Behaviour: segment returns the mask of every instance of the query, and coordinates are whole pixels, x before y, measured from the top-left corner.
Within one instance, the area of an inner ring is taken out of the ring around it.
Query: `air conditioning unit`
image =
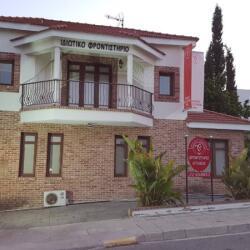
[[[66,191],[64,190],[57,190],[53,191],[50,191],[44,192],[44,207],[64,206],[66,205]]]

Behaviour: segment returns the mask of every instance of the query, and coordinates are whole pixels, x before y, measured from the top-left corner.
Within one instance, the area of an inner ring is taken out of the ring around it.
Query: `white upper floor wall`
[[[179,86],[178,101],[162,101],[156,100],[153,95],[153,116],[157,119],[170,119],[185,120],[187,115],[184,109],[184,47],[191,43],[194,48],[196,43],[192,40],[170,39],[163,39],[144,37],[142,41],[132,37],[105,35],[71,31],[52,30],[31,34],[30,31],[40,31],[46,28],[38,25],[28,25],[4,22],[0,22],[0,36],[1,46],[0,53],[14,53],[20,55],[20,83],[52,79],[55,75],[55,70],[59,70],[60,75],[62,78],[61,60],[59,60],[60,66],[55,68],[55,48],[59,48],[60,54],[66,53],[99,57],[103,57],[114,58],[122,61],[122,67],[117,66],[117,83],[126,84],[132,79],[132,84],[151,92],[155,95],[155,71],[156,67],[176,68],[179,72]],[[203,111],[204,73],[204,57],[202,52],[193,52],[192,57],[192,111]],[[61,46],[60,42],[62,38],[88,42],[88,41],[107,42],[113,44],[129,46],[129,52],[91,50],[87,48],[76,48]],[[16,111],[20,110],[20,92],[10,92],[7,90],[0,89],[0,110]],[[21,38],[13,41],[13,39],[21,37]]]

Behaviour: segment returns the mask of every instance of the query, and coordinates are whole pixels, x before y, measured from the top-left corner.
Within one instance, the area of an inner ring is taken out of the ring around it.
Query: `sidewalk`
[[[237,233],[250,231],[250,208],[234,209],[230,210],[206,212],[183,214],[139,218],[137,217],[122,219],[87,222],[63,225],[25,229],[4,229],[0,230],[0,250],[29,250],[31,249],[44,250],[81,249],[102,248],[105,241],[118,239],[135,236],[138,242],[160,240],[182,239],[185,238],[212,235],[217,235],[231,233]]]
[[[51,226],[69,224],[75,223],[95,221],[128,218],[128,209],[136,207],[136,202],[130,201],[112,201],[110,202],[102,202],[78,204],[60,207],[43,208],[13,211],[0,211],[0,229],[20,229],[24,228],[26,229],[34,227]]]

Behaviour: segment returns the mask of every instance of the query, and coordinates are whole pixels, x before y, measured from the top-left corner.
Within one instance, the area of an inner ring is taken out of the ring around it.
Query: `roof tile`
[[[189,40],[196,41],[200,40],[196,37],[182,35],[168,34],[157,32],[148,31],[136,29],[127,28],[111,27],[113,26],[96,25],[84,23],[66,21],[47,19],[41,18],[23,17],[0,16],[0,22],[9,22],[26,24],[35,25],[45,26],[54,29],[61,29],[75,31],[103,34],[122,36],[145,37],[172,39]]]
[[[234,116],[224,114],[212,111],[206,110],[203,111],[205,112],[188,112],[187,122],[201,122],[214,123],[233,124],[241,124],[250,125],[250,121],[249,120],[238,117],[234,117]]]

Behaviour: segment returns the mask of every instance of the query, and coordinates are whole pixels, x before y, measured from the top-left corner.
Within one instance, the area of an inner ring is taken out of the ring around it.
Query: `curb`
[[[230,234],[248,232],[250,232],[250,224],[241,224],[237,225],[231,225],[214,227],[202,228],[188,229],[184,229],[180,230],[163,232],[159,233],[147,234],[138,236],[137,239],[138,243],[140,243],[152,241],[161,241],[182,239],[186,239],[205,236],[214,236]]]
[[[132,217],[147,217],[162,216],[179,214],[194,213],[205,212],[218,211],[234,209],[239,209],[250,208],[250,202],[243,202],[245,203],[240,202],[242,203],[223,204],[211,205],[193,206],[185,207],[169,208],[165,208],[138,210],[132,211]]]
[[[98,243],[92,245],[86,246],[79,246],[71,248],[66,247],[59,250],[92,250],[96,250],[106,248],[110,248],[122,246],[126,246],[138,244],[143,243],[159,241],[163,241],[180,240],[189,239],[207,236],[213,236],[228,235],[233,234],[250,232],[250,223],[245,223],[247,224],[229,225],[214,227],[201,228],[185,229],[169,231],[164,231],[157,233],[148,233],[121,238],[101,240],[100,242],[98,239]],[[45,249],[38,246],[37,249]]]
[[[133,245],[138,243],[137,239],[134,235],[133,237],[122,238],[114,240],[108,240],[103,242],[103,246],[107,248],[109,248],[119,246],[124,246]]]
[[[157,233],[145,234],[131,237],[118,239],[114,240],[108,240],[103,242],[103,247],[108,248],[123,246],[156,241],[161,241],[189,239],[198,237],[209,236],[215,236],[231,234],[237,233],[250,232],[250,224],[241,224],[237,225],[231,225],[215,227],[201,228],[191,229],[187,229]]]

